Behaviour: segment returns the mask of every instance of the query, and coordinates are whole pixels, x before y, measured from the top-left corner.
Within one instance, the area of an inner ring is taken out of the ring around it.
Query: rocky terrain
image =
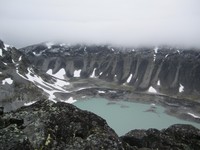
[[[166,113],[184,119],[200,123],[200,105],[199,101],[200,93],[200,51],[197,49],[187,49],[173,48],[165,46],[155,47],[126,48],[122,47],[89,45],[71,45],[47,43],[43,43],[26,47],[25,48],[17,49],[0,41],[0,138],[0,148],[5,149],[112,149],[178,149],[199,149],[200,134],[199,130],[189,125],[175,125],[161,131],[155,129],[143,130],[134,130],[119,138],[116,133],[107,125],[106,121],[96,115],[86,111],[83,111],[68,103],[73,103],[77,99],[81,100],[84,97],[104,97],[111,100],[119,100],[117,99],[147,103],[154,102],[167,108]]]
[[[114,150],[126,149],[127,150],[145,150],[158,149],[167,150],[171,149],[176,150],[198,150],[200,146],[200,130],[190,125],[174,125],[161,131],[156,129],[142,130],[134,130],[119,138],[116,133],[109,127],[104,119],[90,112],[81,110],[70,104],[64,103],[62,102],[54,103],[48,100],[41,100],[29,106],[22,107],[15,112],[5,113],[6,114],[1,113],[0,120],[0,149],[4,150],[9,149],[9,150],[36,149],[44,150],[47,149],[52,149],[91,150],[107,149]]]

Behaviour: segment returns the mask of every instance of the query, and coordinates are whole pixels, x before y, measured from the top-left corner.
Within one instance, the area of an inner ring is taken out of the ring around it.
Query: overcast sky
[[[200,47],[200,0],[0,0],[0,38],[7,43],[17,47],[21,47],[45,41],[59,41],[69,43],[82,43],[82,42],[99,44],[104,43],[108,43],[130,45],[147,45],[170,44],[190,46],[196,46]]]

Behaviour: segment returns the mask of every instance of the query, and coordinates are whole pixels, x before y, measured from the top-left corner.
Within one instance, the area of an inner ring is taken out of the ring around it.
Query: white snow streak
[[[127,83],[131,83],[130,82],[132,78],[132,74],[131,73],[127,80]]]
[[[198,116],[189,112],[186,114],[190,115],[195,118],[199,118],[200,120],[200,116]]]
[[[166,57],[164,58],[167,58],[169,54],[168,54],[164,56]]]
[[[37,101],[30,101],[32,102],[24,103],[24,106],[29,106],[35,103]]]
[[[21,61],[22,57],[21,55],[18,60],[19,61]]]
[[[96,68],[94,68],[94,69],[91,76],[89,77],[93,78],[97,78],[95,75]]]

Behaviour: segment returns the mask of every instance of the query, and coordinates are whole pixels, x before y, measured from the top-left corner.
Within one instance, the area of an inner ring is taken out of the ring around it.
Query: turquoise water
[[[81,100],[74,103],[74,105],[81,109],[90,111],[100,116],[105,119],[110,127],[114,129],[116,133],[120,136],[123,135],[131,130],[136,129],[145,129],[152,128],[161,129],[169,127],[170,125],[179,123],[184,124],[191,124],[198,128],[200,128],[200,124],[187,121],[181,120],[172,116],[170,116],[164,113],[164,107],[158,106],[157,106],[153,108],[153,105],[147,104],[136,103],[123,101],[114,102],[101,98],[90,98],[92,99],[85,100]],[[154,111],[146,111],[150,109]]]

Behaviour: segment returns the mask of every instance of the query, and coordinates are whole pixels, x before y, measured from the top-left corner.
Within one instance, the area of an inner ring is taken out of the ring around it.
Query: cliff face
[[[193,49],[178,49],[165,47],[155,48],[135,48],[137,49],[129,48],[117,48],[109,46],[82,46],[84,45],[67,46],[55,45],[48,47],[44,44],[30,46],[20,50],[25,54],[29,61],[41,71],[46,72],[50,69],[55,73],[64,68],[68,78],[74,77],[76,71],[80,71],[80,78],[87,78],[96,77],[107,81],[132,86],[137,91],[146,91],[152,86],[157,92],[169,95],[183,95],[194,94],[198,95],[200,92],[200,51]]]

